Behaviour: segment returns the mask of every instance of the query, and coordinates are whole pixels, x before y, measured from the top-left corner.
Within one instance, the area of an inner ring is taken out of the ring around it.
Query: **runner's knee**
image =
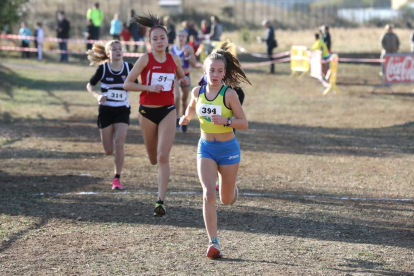
[[[160,152],[158,155],[157,160],[159,164],[167,164],[169,161],[169,155],[168,153],[164,153]]]
[[[120,138],[116,138],[115,141],[115,146],[116,150],[119,150],[124,148],[124,143],[125,145],[124,140],[123,142]]]
[[[215,203],[216,201],[216,190],[214,189],[209,190],[205,189],[204,188],[203,195],[203,199],[205,203]]]

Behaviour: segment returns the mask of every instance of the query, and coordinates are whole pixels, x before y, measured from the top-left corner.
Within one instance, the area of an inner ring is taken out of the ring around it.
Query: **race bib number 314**
[[[118,101],[123,101],[127,100],[127,92],[123,90],[108,90],[107,99]]]
[[[198,109],[198,115],[201,116],[206,117],[210,117],[215,114],[220,115],[221,117],[222,110],[222,106],[217,105],[201,104]]]
[[[161,91],[170,91],[172,88],[173,82],[175,78],[175,75],[171,73],[154,73],[152,74],[151,85],[161,85],[163,86],[163,90]]]

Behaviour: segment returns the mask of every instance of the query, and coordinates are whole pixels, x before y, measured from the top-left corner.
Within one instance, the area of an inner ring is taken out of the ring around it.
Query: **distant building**
[[[375,19],[386,20],[391,20],[399,17],[401,13],[397,10],[389,9],[374,9],[368,8],[366,9],[338,9],[337,13],[338,17],[346,20],[351,21],[358,23],[362,23],[370,21]]]
[[[408,3],[409,2],[411,1],[405,0],[391,0],[391,5],[392,9],[397,10]]]
[[[181,0],[162,0],[158,2],[159,7],[160,7],[166,10],[171,14],[177,14],[182,13],[182,7]]]

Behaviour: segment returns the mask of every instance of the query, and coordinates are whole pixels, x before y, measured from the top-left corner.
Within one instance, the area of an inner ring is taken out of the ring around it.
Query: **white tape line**
[[[262,197],[285,198],[293,198],[316,199],[338,200],[343,201],[355,201],[378,202],[376,201],[385,202],[414,202],[414,199],[404,198],[379,198],[361,197],[338,197],[334,196],[312,195],[305,195],[283,194],[272,194],[250,193],[240,193],[241,196],[252,197]],[[88,192],[66,193],[41,193],[33,194],[33,196],[63,196],[86,195],[110,195],[141,194],[158,194],[155,192],[133,192],[123,191],[121,192]],[[190,191],[184,192],[168,192],[168,195],[201,195],[203,192]]]
[[[269,65],[272,64],[288,62],[290,61],[290,57],[287,57],[287,58],[270,61],[267,61],[255,63],[242,63],[242,67],[245,68],[249,68],[259,66]]]
[[[97,40],[77,39],[63,39],[52,37],[46,37],[42,40],[44,41],[61,42],[75,43],[79,43],[88,44],[86,43],[92,44],[98,42],[100,42],[105,45],[108,41],[112,41],[110,40]],[[37,39],[33,36],[10,35],[1,34],[0,39],[4,39],[25,40],[35,40]],[[123,44],[132,45],[145,45],[146,43],[142,41],[119,41]]]
[[[262,58],[268,58],[268,55],[266,54],[251,52],[240,46],[237,46],[237,47],[240,51],[240,52],[251,55],[252,56]],[[272,55],[273,58],[277,58],[286,56],[290,55],[290,51],[286,51],[284,52],[283,52],[275,54]]]
[[[15,51],[32,52],[36,52],[38,51],[37,48],[28,48],[8,46],[0,46],[0,50],[11,51]],[[44,52],[55,53],[60,54],[65,53],[73,55],[86,55],[86,52],[82,51],[74,51],[54,50],[48,50],[46,49],[42,51]],[[145,54],[143,53],[139,53],[125,52],[124,55],[126,57],[139,57]]]
[[[338,58],[338,61],[341,62],[353,62],[370,63],[382,63],[386,60],[382,59],[366,59],[350,58]]]

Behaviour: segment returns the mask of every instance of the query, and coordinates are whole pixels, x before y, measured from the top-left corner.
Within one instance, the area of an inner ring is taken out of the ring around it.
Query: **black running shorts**
[[[105,128],[111,125],[111,124],[120,123],[130,124],[130,107],[123,106],[117,107],[106,106],[100,105],[99,108],[99,113],[97,122],[97,126],[101,129]]]

